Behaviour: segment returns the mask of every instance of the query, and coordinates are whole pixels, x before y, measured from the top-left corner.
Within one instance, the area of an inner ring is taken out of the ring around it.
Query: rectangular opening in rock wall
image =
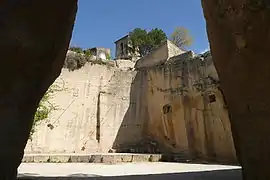
[[[216,96],[214,94],[210,94],[212,95],[209,95],[209,102],[212,103],[216,102]]]
[[[163,114],[167,114],[172,112],[172,108],[171,105],[167,105],[169,104],[163,106]]]

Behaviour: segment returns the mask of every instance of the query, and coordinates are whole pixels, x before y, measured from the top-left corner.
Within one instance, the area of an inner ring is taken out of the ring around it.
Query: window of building
[[[121,54],[125,53],[124,52],[124,44],[122,42],[120,45],[121,50]]]

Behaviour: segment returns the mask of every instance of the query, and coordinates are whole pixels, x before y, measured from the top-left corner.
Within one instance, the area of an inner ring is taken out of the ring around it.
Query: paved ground
[[[211,165],[186,164],[176,163],[130,163],[113,165],[97,164],[78,164],[71,163],[67,164],[22,164],[19,168],[19,175],[20,179],[42,179],[46,180],[61,179],[86,179],[95,180],[93,179],[102,180],[126,180],[124,179],[133,180],[144,180],[148,179],[159,180],[227,180],[241,180],[241,176],[240,167],[231,166]]]

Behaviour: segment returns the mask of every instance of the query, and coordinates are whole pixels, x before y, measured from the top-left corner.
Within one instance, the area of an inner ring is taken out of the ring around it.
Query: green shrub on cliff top
[[[70,70],[71,71],[75,71],[73,70],[79,69],[84,66],[87,61],[87,57],[80,54],[76,54],[75,52],[74,54],[70,53],[72,54],[67,54],[66,59],[64,64],[64,68],[66,68]]]
[[[81,47],[73,46],[68,49],[70,50],[77,53],[81,53],[82,54],[84,52],[82,48]]]

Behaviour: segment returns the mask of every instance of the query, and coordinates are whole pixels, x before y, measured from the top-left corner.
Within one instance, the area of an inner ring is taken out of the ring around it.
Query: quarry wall
[[[47,120],[43,121],[36,127],[36,131],[33,135],[32,140],[29,141],[25,150],[26,153],[78,153],[101,152],[108,152],[114,142],[117,133],[120,126],[125,126],[122,122],[129,107],[130,87],[136,72],[132,71],[122,71],[114,67],[103,65],[87,63],[85,66],[78,70],[71,72],[66,69],[62,69],[61,76],[54,82],[64,90],[59,91],[52,97],[51,102],[59,108],[53,112]],[[129,132],[130,136],[126,135],[126,138],[121,141],[134,141],[134,138],[139,139],[139,136],[136,134],[139,126],[134,122],[133,130]]]
[[[182,153],[193,159],[216,160],[222,162],[236,162],[236,158],[230,126],[229,118],[227,109],[223,99],[223,95],[219,89],[219,82],[217,74],[212,61],[211,56],[206,57],[203,59],[194,57],[192,53],[188,52],[174,57],[168,60],[165,64],[141,70],[147,75],[148,82],[147,101],[148,105],[147,134],[159,144],[159,148],[166,152]]]
[[[91,153],[100,152],[104,153],[112,151],[120,152],[161,153],[183,153],[187,158],[196,159],[236,162],[235,153],[228,114],[219,85],[218,77],[210,55],[203,58],[195,57],[190,51],[171,57],[165,62],[153,64],[139,62],[135,72],[131,66],[135,63],[129,63],[125,60],[116,61],[114,66],[110,66],[88,63],[80,69],[71,72],[64,68],[60,76],[54,83],[63,89],[52,97],[52,102],[58,106],[58,110],[52,112],[49,118],[38,125],[32,139],[28,142],[25,153]]]

